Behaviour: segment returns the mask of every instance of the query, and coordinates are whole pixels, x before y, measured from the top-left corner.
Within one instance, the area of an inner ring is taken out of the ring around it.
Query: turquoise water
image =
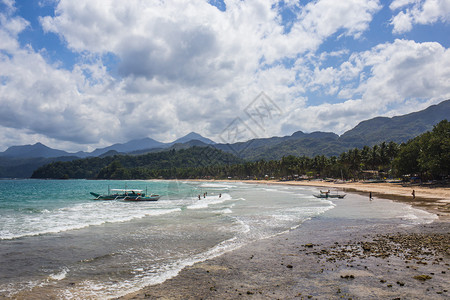
[[[338,218],[332,213],[337,205],[350,208],[346,217],[379,224],[384,222],[407,225],[433,221],[435,216],[389,200],[368,201],[364,197],[349,194],[345,199],[336,200],[320,199],[313,197],[319,188],[220,182],[146,181],[31,180],[2,180],[0,187],[0,297],[41,298],[79,299],[84,298],[108,298],[131,292],[144,286],[158,283],[176,275],[182,268],[240,247],[253,241],[270,237],[297,227],[310,218]],[[156,202],[96,201],[88,192],[107,193],[108,188],[125,188],[142,189],[163,196]]]
[[[154,192],[161,193],[167,200],[180,194],[184,197],[189,197],[197,190],[193,187],[179,184],[177,182],[159,181],[110,181],[66,180],[0,180],[0,216],[1,220],[0,239],[8,239],[40,234],[52,233],[81,228],[92,225],[98,225],[108,222],[124,221],[143,216],[143,215],[132,210],[133,206],[120,202],[111,203],[100,201],[92,201],[93,197],[89,192],[107,193],[109,188],[132,188],[146,190],[150,193]],[[140,204],[144,206],[149,204]]]

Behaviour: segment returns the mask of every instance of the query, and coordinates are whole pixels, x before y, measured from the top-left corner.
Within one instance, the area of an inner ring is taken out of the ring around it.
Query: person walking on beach
[[[369,200],[372,201],[372,192],[370,192],[369,195]]]
[[[415,189],[414,191],[413,189],[412,194],[413,199],[415,199]]]

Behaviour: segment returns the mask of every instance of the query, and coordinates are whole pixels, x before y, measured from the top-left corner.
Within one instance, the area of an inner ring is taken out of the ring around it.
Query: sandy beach
[[[350,206],[339,205],[328,214],[307,221],[298,228],[272,238],[257,241],[236,250],[183,269],[177,276],[164,282],[125,296],[120,299],[338,299],[448,299],[450,282],[448,275],[450,271],[450,257],[449,188],[440,188],[404,187],[387,183],[366,184],[358,183],[337,184],[319,181],[301,182],[263,182],[257,183],[274,184],[307,185],[366,194],[371,192],[375,202],[380,198],[386,198],[407,203],[434,213],[440,217],[432,223],[406,227],[400,227],[367,220],[347,217]],[[414,200],[411,194],[414,188],[416,195]]]

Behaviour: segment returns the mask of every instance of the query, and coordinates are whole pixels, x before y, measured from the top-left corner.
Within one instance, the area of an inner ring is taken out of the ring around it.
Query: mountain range
[[[121,153],[129,153],[152,149],[163,149],[168,148],[176,144],[180,144],[188,142],[192,140],[197,140],[205,144],[216,144],[212,140],[203,137],[195,132],[192,132],[170,143],[163,143],[147,137],[147,138],[132,140],[125,143],[119,143],[103,148],[98,148],[91,152],[84,152],[82,151],[74,153],[70,153],[62,150],[53,149],[40,143],[37,143],[33,145],[13,146],[9,147],[6,151],[0,153],[0,157],[17,158],[47,158],[67,156],[71,156],[79,158],[94,157],[105,155],[106,153],[110,153],[111,155]]]
[[[39,143],[33,145],[13,146],[0,153],[0,177],[29,177],[34,169],[47,163],[60,160],[65,161],[88,157],[109,156],[120,154],[136,155],[167,150],[210,145],[220,150],[234,154],[246,160],[277,159],[287,155],[306,156],[312,157],[318,155],[324,155],[328,156],[337,155],[351,148],[360,148],[366,145],[371,146],[384,142],[393,141],[397,143],[405,142],[431,129],[439,122],[444,119],[450,119],[450,100],[446,100],[437,105],[433,105],[423,110],[405,115],[390,118],[386,117],[378,117],[361,122],[352,129],[339,136],[331,132],[318,132],[306,133],[298,131],[289,136],[253,139],[248,141],[229,144],[219,144],[194,132],[169,143],[163,143],[147,137],[142,139],[132,140],[124,144],[119,143],[103,148],[99,148],[91,152],[81,152],[71,153],[51,148]]]

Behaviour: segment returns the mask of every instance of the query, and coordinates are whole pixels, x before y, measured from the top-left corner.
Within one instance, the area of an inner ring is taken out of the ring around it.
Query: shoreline
[[[395,183],[372,183],[350,182],[337,183],[320,180],[288,181],[262,180],[231,180],[185,179],[181,181],[214,182],[238,182],[252,184],[282,185],[297,186],[304,186],[323,187],[328,189],[360,194],[369,197],[369,193],[372,192],[372,197],[377,198],[387,199],[411,205],[414,207],[436,214],[440,220],[450,221],[450,187],[437,187],[433,188],[420,186],[409,186],[405,187]],[[412,194],[413,189],[415,192],[415,199],[413,199]]]
[[[193,265],[180,271],[178,275],[159,284],[148,286],[135,292],[116,299],[228,299],[246,298],[267,299],[335,299],[347,298],[358,299],[402,298],[415,299],[445,299],[449,296],[447,275],[450,271],[450,224],[448,216],[448,202],[436,202],[449,199],[444,197],[449,189],[435,191],[430,195],[415,187],[417,197],[413,202],[407,188],[396,189],[380,184],[370,184],[370,190],[364,184],[337,184],[313,181],[308,184],[304,182],[242,181],[246,183],[294,185],[324,187],[362,194],[372,191],[373,196],[402,202],[437,214],[440,218],[429,224],[416,225],[404,228],[381,222],[371,223],[371,220],[354,219],[346,217],[346,210],[351,209],[350,204],[336,206],[332,214],[325,214],[307,221],[297,228],[277,236],[253,242],[235,250]],[[219,182],[225,180],[191,180],[200,181]],[[226,182],[237,182],[231,179]]]
[[[281,184],[299,186],[309,186],[324,187],[337,190],[341,190],[345,192],[352,192],[366,195],[368,197],[370,192],[372,192],[372,197],[377,197],[394,201],[408,204],[412,206],[435,214],[442,220],[450,221],[450,188],[431,188],[419,186],[409,186],[405,187],[395,183],[372,183],[348,182],[336,184],[332,182],[320,181],[288,181],[284,182],[278,182],[275,184]],[[414,190],[415,196],[413,199],[412,193]],[[263,183],[265,181],[256,181],[259,183]]]

